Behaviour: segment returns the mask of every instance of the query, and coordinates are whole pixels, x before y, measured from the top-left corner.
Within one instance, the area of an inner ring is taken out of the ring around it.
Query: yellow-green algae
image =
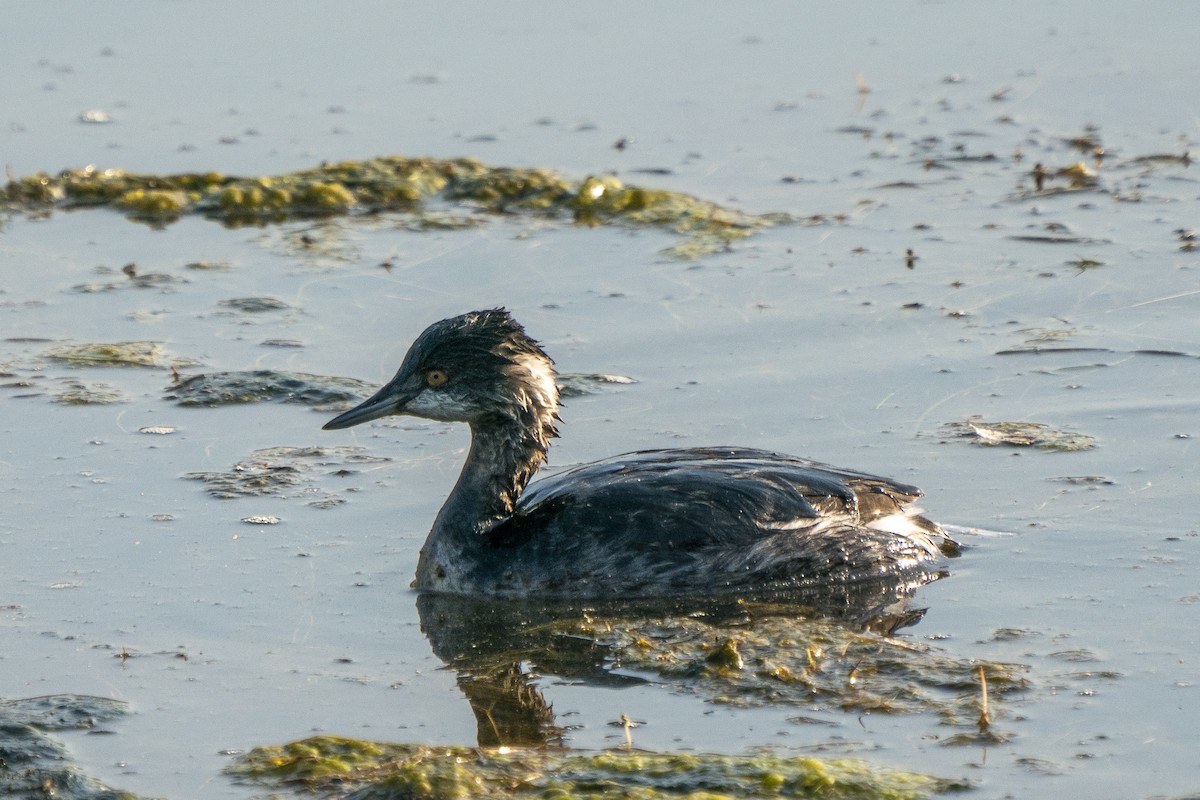
[[[440,199],[496,213],[521,211],[568,218],[586,225],[617,223],[665,228],[688,236],[690,240],[667,251],[686,259],[718,250],[762,227],[790,220],[786,215],[750,215],[678,192],[625,185],[613,176],[594,176],[575,182],[546,169],[495,167],[467,158],[448,160],[391,156],[330,164],[275,176],[239,177],[210,172],[167,175],[140,174],[91,166],[52,174],[40,173],[10,180],[2,193],[7,209],[31,211],[86,206],[115,206],[136,219],[164,225],[185,214],[200,214],[228,225],[265,224],[303,217],[393,211],[427,214],[429,202]]]
[[[178,216],[186,209],[187,197],[183,192],[164,190],[142,189],[134,189],[127,192],[116,200],[116,205],[136,216],[153,218],[160,217]]]
[[[374,742],[331,736],[318,736],[284,745],[254,748],[227,769],[238,778],[277,790],[287,788],[302,796],[349,797],[358,800],[417,798],[424,800],[456,800],[460,798],[596,798],[689,799],[805,797],[837,799],[906,800],[970,788],[968,783],[909,772],[878,769],[853,759],[824,760],[806,756],[769,753],[740,756],[622,751],[585,752],[550,749],[469,748]]]

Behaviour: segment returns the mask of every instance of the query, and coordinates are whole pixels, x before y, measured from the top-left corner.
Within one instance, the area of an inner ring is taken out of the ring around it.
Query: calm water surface
[[[463,459],[467,432],[411,420],[338,434],[318,431],[327,414],[277,403],[194,410],[163,400],[166,369],[75,369],[43,357],[54,343],[153,340],[204,370],[285,369],[383,382],[428,322],[477,307],[506,304],[568,372],[617,372],[639,383],[569,401],[552,468],[642,447],[739,444],[796,453],[921,484],[932,517],[1003,534],[971,536],[950,577],[918,593],[926,618],[905,634],[956,656],[1026,663],[1035,689],[1000,710],[1012,741],[986,750],[942,746],[934,717],[822,714],[834,727],[791,724],[796,708],[737,710],[647,684],[617,689],[542,678],[540,685],[581,749],[620,742],[619,715],[637,717],[639,747],[727,752],[811,747],[978,782],[977,796],[1179,797],[1199,787],[1197,532],[1200,262],[1175,232],[1200,224],[1196,168],[1132,160],[1196,149],[1198,94],[1193,36],[1173,5],[1010,4],[1004,8],[908,3],[848,10],[766,3],[734,12],[722,4],[415,8],[387,4],[291,5],[286,16],[224,4],[140,4],[135,35],[128,4],[30,5],[8,10],[2,150],[13,175],[93,163],[135,170],[271,174],[336,159],[402,153],[554,168],[574,177],[614,171],[627,182],[676,189],[746,210],[845,216],[839,224],[779,226],[694,263],[662,255],[679,238],[666,231],[574,228],[516,216],[465,231],[413,233],[386,219],[231,230],[193,218],[156,231],[102,210],[0,222],[0,359],[7,371],[0,452],[0,697],[81,692],[127,699],[133,711],[106,736],[65,735],[82,769],[112,785],[154,797],[239,798],[251,794],[220,775],[228,751],[325,732],[385,740],[473,744],[477,729],[467,704],[420,629],[410,582],[419,546]],[[260,447],[355,445],[389,459],[342,478],[316,469],[308,486],[279,496],[216,501],[183,473],[227,470]],[[939,427],[968,416],[1041,422],[1097,437],[1097,449],[1070,454],[947,443]],[[1057,168],[1092,159],[1065,143],[1090,125],[1106,150],[1099,192],[1020,200],[1033,161]],[[53,402],[73,381],[111,386],[123,402],[79,407]],[[243,314],[221,302],[263,295],[289,304],[278,312]],[[128,262],[178,281],[132,289],[119,269]],[[998,356],[1033,342],[1078,350]],[[77,121],[94,108],[112,115],[109,125]],[[274,527],[240,523],[255,513],[282,518]],[[230,263],[220,272],[185,269],[200,260]],[[1020,236],[1076,236],[1070,244],[1014,239]],[[308,503],[330,495],[349,501],[332,509]],[[174,435],[139,434],[145,426],[174,426]]]

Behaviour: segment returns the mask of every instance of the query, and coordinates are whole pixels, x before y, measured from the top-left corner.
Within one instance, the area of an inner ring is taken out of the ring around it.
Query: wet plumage
[[[919,572],[956,547],[935,524],[917,514],[910,504],[922,493],[913,486],[785,455],[742,448],[699,448],[636,452],[577,467],[525,486],[545,459],[557,420],[558,399],[551,360],[505,310],[493,308],[434,323],[413,343],[396,376],[373,397],[329,422],[325,428],[344,428],[393,413],[469,423],[473,439],[462,474],[439,514],[421,552],[415,585],[419,590],[471,595],[572,597],[649,597],[695,594],[769,594],[826,583],[843,583]]]

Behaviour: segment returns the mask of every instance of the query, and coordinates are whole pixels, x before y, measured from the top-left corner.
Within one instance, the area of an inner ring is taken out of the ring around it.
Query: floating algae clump
[[[1000,446],[1029,447],[1064,452],[1071,452],[1091,449],[1096,446],[1096,440],[1089,435],[1057,430],[1041,423],[1025,422],[990,422],[976,416],[945,424],[942,429],[957,438],[965,438],[983,446]]]
[[[293,219],[344,214],[366,214],[387,211],[427,215],[436,200],[494,213],[530,212],[587,225],[618,224],[659,227],[688,236],[690,241],[667,250],[678,257],[690,258],[716,251],[760,228],[791,220],[785,215],[748,215],[678,192],[626,185],[612,176],[594,176],[575,182],[546,169],[495,167],[467,158],[447,160],[393,156],[329,164],[274,176],[236,177],[212,173],[149,175],[91,166],[50,175],[42,173],[12,180],[3,188],[2,202],[9,210],[26,211],[110,205],[128,213],[131,218],[164,225],[185,214],[200,214],[230,226],[250,224],[264,225]]]
[[[726,249],[732,241],[748,236],[756,229],[789,220],[785,215],[749,216],[681,193],[623,185],[616,177],[588,177],[575,191],[568,204],[574,210],[576,222],[595,224],[611,221],[622,221],[632,224],[662,227],[690,236],[687,241],[668,249],[670,254],[680,258],[691,259]]]
[[[308,405],[323,409],[338,404],[357,402],[373,393],[376,386],[356,379],[331,377],[305,373],[268,370],[203,373],[182,379],[168,388],[166,399],[175,400],[182,405],[211,407],[271,401]]]
[[[118,169],[98,169],[92,165],[80,169],[66,170],[53,177],[43,173],[12,180],[5,187],[4,194],[9,206],[15,208],[55,205],[70,207],[114,204],[129,196],[132,203],[137,197],[133,192],[152,193],[166,192],[177,193],[187,210],[206,193],[230,180],[217,173],[194,173],[166,176],[142,175]]]
[[[293,193],[288,189],[272,186],[268,179],[260,179],[257,185],[231,185],[223,188],[215,195],[215,201],[218,208],[232,216],[256,214],[283,214],[294,205]]]
[[[548,210],[570,205],[575,193],[569,182],[550,171],[542,169],[492,168],[471,159],[460,162],[462,169],[456,172],[446,187],[445,193],[450,199],[467,201],[492,211],[504,211],[515,209]]]
[[[347,210],[354,206],[357,201],[355,194],[341,184],[332,182],[323,182],[317,181],[304,186],[296,198],[298,204],[316,209],[335,210]]]
[[[45,353],[46,357],[76,366],[122,366],[155,367],[162,366],[160,362],[161,348],[157,342],[145,341],[132,341],[112,343],[95,343],[64,345],[52,348]]]
[[[182,192],[174,191],[146,189],[135,189],[127,192],[115,201],[117,206],[128,211],[134,216],[147,217],[175,217],[182,213],[187,205],[187,197]]]
[[[276,495],[304,495],[310,497],[310,504],[325,507],[339,505],[342,501],[328,494],[321,496],[307,485],[312,484],[314,474],[349,475],[359,467],[384,463],[390,459],[367,454],[359,447],[277,447],[255,450],[247,459],[237,462],[228,472],[192,472],[183,474],[183,478],[202,482],[209,494],[218,499],[229,499],[237,497],[260,497]]]
[[[100,405],[121,402],[124,398],[120,391],[106,384],[100,383],[89,385],[76,381],[71,381],[67,387],[55,395],[56,402],[67,405]]]
[[[290,788],[299,797],[349,797],[355,800],[483,798],[642,798],[756,798],[803,797],[904,800],[970,788],[967,783],[907,772],[878,770],[856,760],[823,760],[804,756],[769,754],[738,756],[607,751],[591,753],[556,750],[491,749],[378,743],[331,736],[318,736],[281,746],[255,748],[227,770],[242,780],[276,790]]]

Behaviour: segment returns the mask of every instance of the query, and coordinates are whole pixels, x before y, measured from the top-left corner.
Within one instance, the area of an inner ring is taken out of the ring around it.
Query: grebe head
[[[394,378],[369,399],[325,424],[324,429],[346,428],[389,415],[408,415],[488,427],[507,427],[516,424],[544,446],[555,435],[554,421],[557,417],[558,393],[552,361],[504,308],[467,313],[431,324],[411,346]]]

